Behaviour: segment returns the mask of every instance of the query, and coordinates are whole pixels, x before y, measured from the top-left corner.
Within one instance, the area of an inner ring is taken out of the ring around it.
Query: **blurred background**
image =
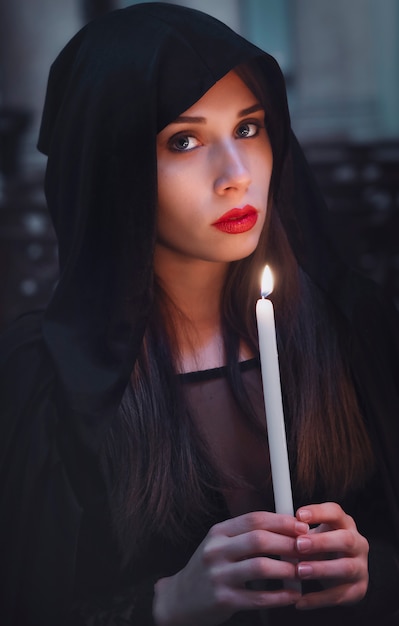
[[[277,58],[286,77],[293,127],[303,146],[326,198],[331,223],[341,252],[352,265],[378,282],[399,309],[399,0],[227,0],[185,0],[173,3],[196,8],[212,14]],[[43,195],[45,158],[35,149],[49,68],[58,53],[76,31],[88,21],[110,10],[121,8],[136,3],[128,0],[0,0],[0,330],[22,312],[45,306],[57,281],[57,250]]]

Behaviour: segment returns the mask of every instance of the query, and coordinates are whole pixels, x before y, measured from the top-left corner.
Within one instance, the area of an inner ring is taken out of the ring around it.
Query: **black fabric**
[[[156,198],[155,134],[194,102],[220,78],[239,63],[256,57],[269,85],[275,116],[274,161],[282,170],[282,185],[275,190],[282,219],[299,263],[324,292],[349,329],[351,366],[378,458],[383,488],[395,526],[399,530],[399,473],[398,326],[396,313],[380,302],[376,288],[344,267],[334,253],[325,224],[325,207],[290,127],[282,74],[273,59],[217,21],[199,12],[162,3],[146,3],[108,14],[84,27],[70,42],[52,65],[38,147],[47,154],[46,197],[59,242],[60,280],[46,312],[21,317],[1,340],[1,398],[0,461],[1,497],[0,534],[0,621],[3,626],[55,626],[71,619],[70,624],[150,624],[153,581],[166,572],[147,559],[134,565],[130,580],[120,579],[118,553],[113,541],[108,506],[109,477],[102,468],[99,451],[110,421],[114,419],[140,346],[152,300],[154,229]],[[75,579],[92,577],[104,596],[82,599],[72,619],[65,616],[84,584]],[[284,196],[284,173],[291,166],[296,182],[288,200]],[[195,550],[196,545],[179,545],[179,566]],[[230,623],[255,623],[256,618],[237,615]],[[165,563],[177,547],[159,547]],[[221,504],[220,519],[228,514]]]
[[[251,510],[274,510],[268,459],[267,442],[263,439],[261,431],[251,432],[247,418],[234,403],[227,381],[227,366],[213,369],[182,374],[178,376],[186,390],[187,400],[196,421],[204,434],[210,449],[214,454],[215,464],[228,479],[223,491],[223,496],[230,515],[238,515]],[[353,490],[343,499],[335,498],[345,511],[355,519],[359,531],[368,538],[370,545],[369,563],[370,583],[366,598],[355,607],[314,611],[300,614],[292,608],[267,611],[267,624],[279,624],[321,624],[357,624],[391,623],[392,613],[398,608],[397,591],[399,587],[399,548],[395,546],[395,528],[384,493],[381,473],[377,470],[370,478],[364,487]],[[255,358],[240,364],[244,382],[255,408],[260,424],[265,423],[265,417],[259,359]],[[247,613],[241,613],[243,623],[256,623],[256,618]],[[317,497],[302,502],[296,498],[295,507],[306,505],[308,501],[318,501]],[[236,483],[234,489],[228,488],[232,478]],[[310,590],[305,583],[303,591]],[[233,419],[227,418],[227,414],[233,415]]]
[[[220,479],[223,497],[231,518],[252,511],[264,510],[274,511],[274,504],[267,437],[265,409],[259,359],[255,358],[239,364],[243,383],[253,406],[257,419],[257,427],[245,414],[233,397],[227,376],[227,366],[209,370],[179,374],[186,403],[196,427],[206,442],[209,455]]]

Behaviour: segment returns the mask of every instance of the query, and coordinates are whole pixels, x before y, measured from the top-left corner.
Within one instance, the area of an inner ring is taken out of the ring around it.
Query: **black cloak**
[[[279,210],[298,262],[344,318],[350,333],[350,362],[376,452],[394,524],[399,528],[399,348],[398,327],[393,310],[380,302],[376,287],[353,273],[335,254],[327,230],[324,204],[290,128],[283,76],[275,60],[212,18],[196,11],[162,3],[145,3],[107,14],[84,27],[63,50],[51,68],[38,148],[48,156],[45,190],[59,245],[60,279],[47,310],[21,317],[3,336],[1,344],[1,392],[2,412],[0,432],[1,490],[0,540],[1,544],[0,620],[2,625],[44,626],[60,624],[73,595],[76,553],[85,536],[98,543],[98,566],[117,568],[107,515],[107,479],[100,465],[98,451],[109,423],[114,418],[138,352],[152,300],[154,229],[156,201],[156,133],[199,99],[219,79],[239,63],[256,58],[269,83],[272,105],[277,112],[274,143],[275,161],[280,169],[290,160],[294,171],[293,203]],[[109,618],[99,616],[86,624],[150,623],[150,618],[136,607],[151,599],[151,588],[132,591],[131,607]]]

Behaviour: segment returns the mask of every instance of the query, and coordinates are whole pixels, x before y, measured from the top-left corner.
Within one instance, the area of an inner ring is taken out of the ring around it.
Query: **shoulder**
[[[33,370],[32,366],[49,360],[48,352],[46,348],[42,333],[42,312],[33,312],[25,315],[19,318],[8,327],[0,336],[0,368],[6,372],[10,367],[17,366],[26,371],[27,368]]]
[[[0,395],[1,407],[4,416],[5,409],[12,409],[13,414],[17,413],[33,399],[53,378],[53,370],[46,346],[41,332],[42,318],[41,313],[31,313],[18,319],[0,335]]]
[[[388,298],[380,285],[352,270],[348,272],[336,289],[335,299],[349,326],[352,337],[360,345],[364,351],[372,353],[374,360],[377,356],[398,363],[399,353],[399,312],[392,300]]]
[[[58,438],[58,409],[55,399],[57,387],[53,363],[48,353],[42,333],[42,316],[35,313],[20,318],[0,336],[0,506],[2,513],[0,523],[1,575],[0,603],[3,610],[17,620],[20,613],[37,617],[36,623],[42,623],[45,613],[60,605],[71,592],[71,578],[64,573],[73,571],[81,509],[76,492],[66,468]]]
[[[6,361],[19,351],[34,345],[41,341],[42,335],[41,331],[42,317],[42,312],[35,312],[23,315],[16,320],[0,334],[0,366],[3,366]]]

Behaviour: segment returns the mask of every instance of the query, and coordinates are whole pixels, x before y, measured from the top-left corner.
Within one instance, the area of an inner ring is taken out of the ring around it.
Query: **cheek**
[[[192,186],[193,177],[187,174],[185,174],[181,167],[161,167],[158,171],[158,186],[157,190],[158,196],[158,207],[166,209],[173,209],[173,206],[181,204],[188,201],[193,185]]]
[[[158,182],[157,221],[157,226],[158,236],[172,238],[186,229],[187,224],[194,221],[191,198],[186,180],[181,176],[164,175]],[[191,217],[190,214],[189,208],[191,208]]]
[[[262,136],[260,141],[258,145],[258,157],[263,163],[265,167],[271,168],[273,160],[273,155],[271,143],[269,138],[266,132]]]
[[[273,160],[271,150],[265,154],[260,155],[256,163],[256,175],[258,180],[263,188],[263,192],[268,196],[273,167]]]
[[[259,163],[263,164],[262,166],[266,172],[268,172],[270,177],[272,171],[273,163],[273,155],[271,145],[267,139],[259,157]]]

